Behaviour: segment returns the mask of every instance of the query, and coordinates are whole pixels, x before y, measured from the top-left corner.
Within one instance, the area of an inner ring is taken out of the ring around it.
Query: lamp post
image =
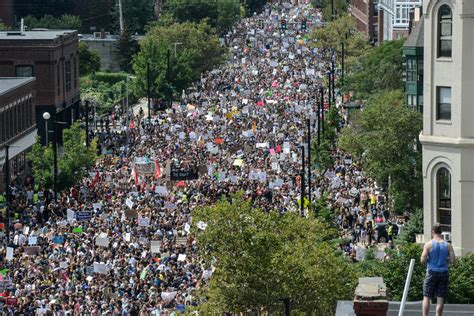
[[[6,191],[5,189],[6,197],[6,218],[5,222],[6,236],[6,247],[8,247],[9,240],[10,234],[9,224],[10,220],[10,209],[9,205],[10,201],[10,178],[9,157],[9,151],[10,145],[5,144],[5,179]]]
[[[57,124],[61,124],[65,125],[68,123],[64,122],[60,122],[55,120],[53,120],[53,128],[54,132],[53,141],[53,182],[54,198],[56,203],[57,201],[57,183],[58,171],[57,150],[57,145],[58,137]],[[43,114],[43,118],[48,117],[48,119],[51,117],[49,112],[46,112]]]
[[[89,100],[86,100],[85,103],[85,118],[86,136],[86,146],[89,147]]]
[[[341,68],[341,84],[344,85],[345,66],[345,44],[346,43],[342,42],[341,53],[341,63],[342,61]]]
[[[332,97],[331,98],[332,94],[331,89],[332,88],[331,71],[329,70],[325,73],[327,74],[328,84],[328,98],[329,108],[331,107]],[[323,110],[324,112],[324,109]]]
[[[305,147],[303,143],[301,147],[302,151],[302,159],[301,163],[302,163],[301,177],[301,181],[300,185],[301,189],[300,206],[300,212],[302,217],[304,216],[304,212],[305,192]]]
[[[317,129],[318,127],[317,134],[317,139],[318,149],[320,145],[321,127],[321,112],[323,111],[324,93],[324,91],[322,85],[319,89],[320,94],[319,101],[317,108],[317,114],[318,124]]]
[[[147,64],[147,92],[148,110],[148,121],[151,122],[151,103],[150,78],[150,65],[148,61]]]
[[[308,173],[307,171],[308,177],[308,200],[311,205],[311,125],[309,117],[307,120],[307,137],[308,157]]]
[[[47,147],[49,143],[48,139],[48,135],[49,131],[48,130],[48,120],[49,120],[51,116],[49,112],[44,112],[42,116],[45,121],[45,144]]]

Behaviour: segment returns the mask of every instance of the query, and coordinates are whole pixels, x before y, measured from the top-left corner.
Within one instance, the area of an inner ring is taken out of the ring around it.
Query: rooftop
[[[9,40],[53,40],[63,35],[68,35],[72,33],[78,33],[74,30],[53,30],[41,29],[43,30],[23,31],[25,32],[15,31],[0,31],[0,40],[8,39]]]
[[[408,37],[403,46],[406,47],[423,47],[424,45],[424,19],[422,16],[421,18],[417,23],[413,30]]]
[[[34,81],[36,79],[33,77],[24,77],[20,78],[14,77],[0,77],[0,96],[5,94],[21,86],[30,82]]]

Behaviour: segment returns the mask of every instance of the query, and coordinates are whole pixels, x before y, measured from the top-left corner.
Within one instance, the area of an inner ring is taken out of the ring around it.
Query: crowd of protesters
[[[9,207],[14,219],[10,245],[4,249],[0,277],[0,288],[3,298],[2,312],[29,315],[37,314],[78,315],[160,315],[166,312],[183,313],[199,303],[195,292],[212,277],[215,267],[207,264],[200,257],[190,228],[206,229],[206,223],[192,221],[192,212],[196,207],[211,205],[222,197],[240,191],[259,208],[282,213],[299,211],[301,156],[300,146],[305,142],[306,119],[310,117],[312,131],[316,131],[316,95],[328,65],[323,53],[311,47],[308,31],[320,21],[320,13],[307,4],[294,5],[282,1],[279,5],[267,5],[261,13],[241,20],[225,38],[230,51],[230,59],[225,65],[206,74],[185,93],[182,100],[170,109],[154,113],[149,123],[143,110],[129,119],[113,117],[111,127],[96,133],[101,157],[88,177],[67,191],[59,192],[56,201],[53,192],[34,185],[34,179],[12,185],[12,202]],[[365,177],[360,167],[344,154],[334,151],[334,167],[321,174],[315,172],[310,191],[314,199],[326,199],[343,231],[354,234],[354,241],[366,238],[369,244],[372,240],[370,224],[389,215],[376,195],[376,186]],[[282,30],[281,19],[286,20],[286,27]],[[112,128],[121,124],[123,128]]]

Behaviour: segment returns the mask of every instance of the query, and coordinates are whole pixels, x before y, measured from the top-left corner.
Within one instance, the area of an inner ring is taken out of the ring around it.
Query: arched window
[[[439,224],[443,227],[443,231],[451,231],[451,175],[448,169],[441,167],[437,172],[437,215]]]
[[[452,57],[452,12],[451,8],[447,5],[443,5],[439,8],[438,15],[438,57]]]

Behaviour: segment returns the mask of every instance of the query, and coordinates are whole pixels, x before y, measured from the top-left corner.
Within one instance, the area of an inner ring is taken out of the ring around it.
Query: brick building
[[[378,32],[379,34],[378,25],[378,0],[351,0],[350,11],[351,15],[355,18],[355,22],[357,30],[365,34],[367,37],[370,43],[375,44],[378,40]]]
[[[11,178],[13,179],[17,176],[24,173],[27,169],[26,158],[26,154],[35,141],[36,134],[35,111],[35,97],[36,93],[35,89],[36,81],[32,76],[27,78],[0,78],[0,175],[0,179],[4,179],[3,168],[5,161],[5,145],[10,145],[9,156]],[[0,191],[4,190],[4,183],[0,180]]]
[[[45,30],[43,31],[30,31],[24,32],[18,31],[0,32],[0,77],[36,77],[36,123],[38,127],[38,133],[44,141],[45,135],[45,124],[42,114],[47,111],[53,115],[53,119],[66,122],[68,127],[73,120],[77,119],[79,114],[80,93],[79,84],[79,62],[78,39],[77,31],[61,30]],[[52,129],[51,123],[48,129]]]

